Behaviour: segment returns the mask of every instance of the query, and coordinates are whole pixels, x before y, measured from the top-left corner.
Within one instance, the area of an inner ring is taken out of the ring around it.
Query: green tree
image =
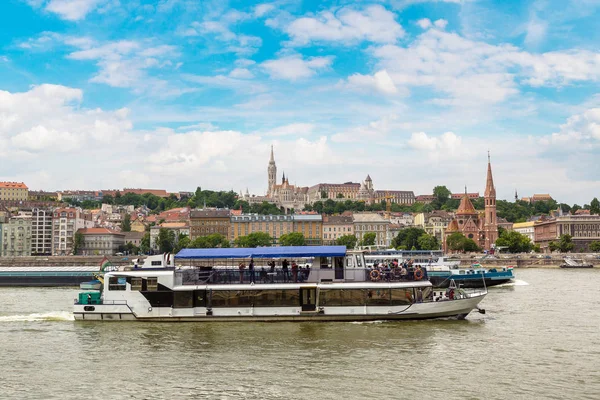
[[[164,228],[160,228],[156,241],[157,247],[158,245],[159,252],[163,253],[172,252],[174,248],[175,244],[175,234],[173,230],[166,229]]]
[[[590,243],[588,247],[590,251],[595,252],[600,252],[600,241],[594,241]]]
[[[507,247],[508,252],[512,253],[529,252],[533,249],[533,244],[530,239],[526,236],[519,233],[515,231],[506,231],[505,229],[496,241],[496,246],[501,247]]]
[[[254,232],[246,236],[242,236],[238,237],[235,241],[235,245],[238,247],[247,247],[251,248],[260,247],[271,246],[273,240],[271,236],[264,232]]]
[[[572,236],[567,234],[564,234],[560,236],[558,244],[558,249],[562,252],[564,253],[572,251],[574,248],[574,244],[572,241]]]
[[[540,244],[535,244],[533,248],[534,252],[539,253],[541,252],[541,248]]]
[[[376,235],[376,233],[372,232],[368,232],[364,234],[363,237],[361,244],[363,246],[371,246],[375,245]]]
[[[450,198],[451,192],[446,186],[435,186],[433,190],[433,194],[438,202],[440,206],[440,207],[444,205],[449,198]]]
[[[186,248],[190,247],[191,242],[190,238],[186,235],[182,234],[180,234],[176,244],[174,247],[174,253],[178,253],[180,251],[184,248]]]
[[[462,233],[456,232],[448,236],[446,240],[447,246],[449,250],[456,251],[472,252],[480,250],[475,241],[469,238],[466,238]]]
[[[419,247],[419,242],[418,244],[419,237],[426,233],[424,229],[416,227],[411,227],[400,230],[398,234],[392,241],[392,246],[397,249],[402,249],[406,250]]]
[[[77,231],[74,236],[73,243],[73,254],[76,256],[83,245],[84,238],[83,234],[79,231]]]
[[[211,235],[196,237],[187,247],[194,248],[225,248],[230,247],[230,244],[226,237],[220,234],[216,233]]]
[[[144,254],[145,254],[149,253],[150,249],[150,233],[148,232],[146,232],[142,238],[140,244],[140,251]]]
[[[420,250],[439,250],[440,247],[437,238],[434,236],[425,233],[420,236],[419,236],[417,240],[418,248]]]
[[[600,202],[596,197],[591,201],[590,206],[590,214],[595,215],[600,214]]]
[[[347,249],[353,249],[356,247],[357,239],[355,235],[345,235],[340,237],[336,240],[336,244],[346,246]]]
[[[343,198],[344,198],[344,197],[343,193],[338,193],[336,196],[336,198],[340,199]]]
[[[305,238],[303,234],[299,232],[291,232],[293,233],[283,234],[279,239],[279,244],[282,246],[303,246],[305,243]]]
[[[131,217],[127,212],[127,215],[126,213],[122,222],[121,227],[122,232],[131,232]]]

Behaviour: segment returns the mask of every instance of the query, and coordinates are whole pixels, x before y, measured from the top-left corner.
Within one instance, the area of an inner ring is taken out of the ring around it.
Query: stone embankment
[[[99,267],[104,257],[102,256],[45,256],[35,257],[0,257],[0,267],[44,267],[53,266],[57,267],[80,266],[90,266]],[[110,262],[115,266],[130,265],[135,257],[114,256],[112,257],[108,257]]]

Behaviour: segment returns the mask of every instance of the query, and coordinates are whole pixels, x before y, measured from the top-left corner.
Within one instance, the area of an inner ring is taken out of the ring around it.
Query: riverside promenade
[[[596,266],[600,267],[600,255],[596,254],[584,253],[554,254],[550,255],[542,254],[531,254],[527,253],[519,254],[502,254],[498,256],[491,257],[480,254],[474,254],[449,255],[450,257],[461,259],[461,268],[467,268],[470,264],[479,263],[484,267],[503,266],[512,266],[516,268],[558,268],[563,262],[565,256],[582,259]],[[44,256],[32,257],[0,257],[0,267],[12,267],[16,268],[39,267],[49,267],[90,266],[99,267],[104,256]],[[146,256],[111,256],[107,258],[115,266],[131,266],[133,259],[142,259]]]

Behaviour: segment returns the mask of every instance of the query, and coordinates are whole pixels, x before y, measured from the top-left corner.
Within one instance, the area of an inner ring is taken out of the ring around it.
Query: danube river
[[[0,398],[29,399],[163,399],[167,398],[324,399],[599,399],[600,392],[600,270],[525,269],[516,271],[518,280],[514,286],[493,288],[482,304],[488,314],[472,314],[464,321],[381,322],[377,323],[192,323],[185,324],[74,322],[70,312],[76,289],[0,288]]]

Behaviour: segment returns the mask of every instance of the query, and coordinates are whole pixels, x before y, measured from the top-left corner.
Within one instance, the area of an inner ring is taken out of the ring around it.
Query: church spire
[[[488,165],[487,174],[486,187],[484,195],[486,197],[496,197],[496,193],[493,180],[491,165],[489,150],[488,152]]]
[[[274,157],[274,154],[273,145],[271,145],[271,152],[270,159],[270,163],[274,163],[273,164],[275,163]]]

